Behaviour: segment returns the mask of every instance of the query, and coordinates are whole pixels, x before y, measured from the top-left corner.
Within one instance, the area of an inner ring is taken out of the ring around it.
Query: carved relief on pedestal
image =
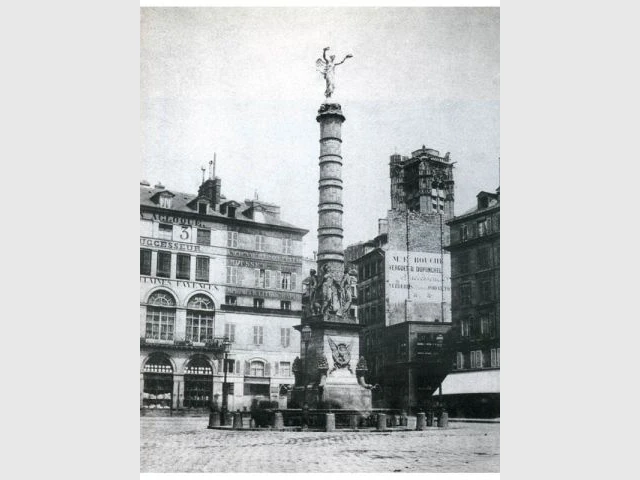
[[[334,365],[329,374],[338,369],[344,368],[348,369],[350,373],[353,373],[351,369],[350,363],[351,357],[351,349],[353,345],[353,340],[348,345],[344,343],[340,343],[336,344],[329,336],[328,338],[328,342],[331,349]]]

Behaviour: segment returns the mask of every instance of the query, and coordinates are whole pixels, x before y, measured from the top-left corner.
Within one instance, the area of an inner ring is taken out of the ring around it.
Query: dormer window
[[[236,207],[229,206],[228,209],[228,217],[233,218],[235,218]]]
[[[479,208],[483,209],[488,208],[489,204],[489,198],[485,196],[486,197],[481,197],[479,200]]]
[[[172,201],[172,197],[168,195],[161,195],[159,199],[159,203],[161,208],[171,208]]]
[[[198,213],[204,215],[208,214],[207,213],[207,206],[205,202],[199,202],[198,205]]]

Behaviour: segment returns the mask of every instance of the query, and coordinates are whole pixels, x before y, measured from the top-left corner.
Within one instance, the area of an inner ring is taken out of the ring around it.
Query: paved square
[[[499,472],[499,451],[500,425],[480,423],[450,423],[447,429],[429,428],[425,431],[383,433],[369,432],[308,432],[226,431],[207,429],[208,417],[177,418],[141,417],[141,472],[377,472]]]

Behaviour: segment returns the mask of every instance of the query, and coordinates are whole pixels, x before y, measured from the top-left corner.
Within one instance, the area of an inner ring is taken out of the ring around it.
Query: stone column
[[[319,216],[318,237],[318,274],[321,275],[323,265],[328,265],[330,271],[338,274],[340,279],[344,269],[344,256],[342,244],[343,235],[342,220],[343,211],[342,196],[342,184],[341,171],[342,167],[341,144],[341,125],[345,120],[339,104],[322,104],[316,118],[320,125],[320,148],[319,165],[320,169],[319,184],[319,203],[318,212]]]

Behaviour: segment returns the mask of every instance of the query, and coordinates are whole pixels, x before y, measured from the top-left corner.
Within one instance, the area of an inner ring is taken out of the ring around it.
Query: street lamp
[[[307,382],[308,384],[307,376],[308,372],[307,368],[308,364],[308,345],[311,339],[312,330],[309,325],[305,325],[301,330],[302,341],[304,342],[305,348],[304,376],[303,405],[303,417],[304,425],[307,425],[306,411],[308,408],[306,401],[307,391]]]
[[[224,357],[223,368],[224,375],[223,384],[222,414],[223,418],[223,424],[226,424],[227,410],[228,405],[227,380],[227,363],[228,355],[231,349],[232,342],[226,337],[225,337],[222,344],[223,346]]]

